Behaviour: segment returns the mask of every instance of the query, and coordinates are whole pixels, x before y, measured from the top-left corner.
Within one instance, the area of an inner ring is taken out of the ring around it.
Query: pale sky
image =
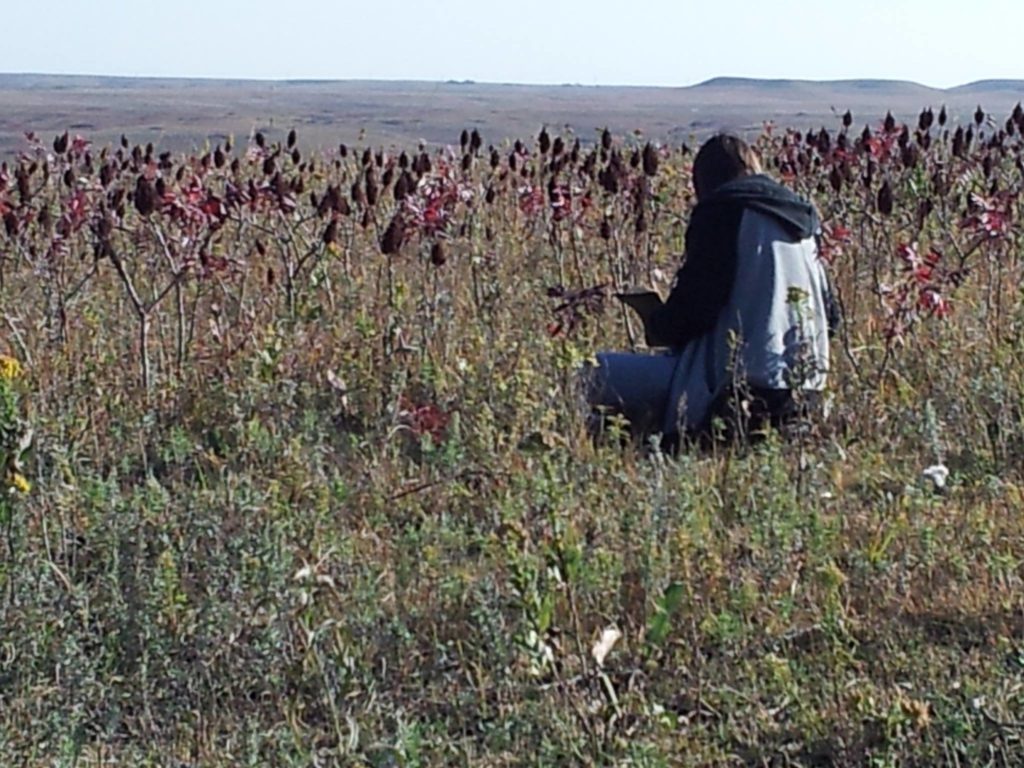
[[[1020,41],[1024,23],[1024,2],[1017,0],[715,0],[696,2],[681,0],[514,0],[497,4],[481,0],[170,0],[163,2],[140,0],[0,0],[4,31],[0,54],[0,72],[290,79],[358,79],[473,80],[484,82],[611,84],[673,86],[690,85],[715,76],[816,79],[877,78],[913,80],[934,87],[947,87],[986,78],[1024,78]]]

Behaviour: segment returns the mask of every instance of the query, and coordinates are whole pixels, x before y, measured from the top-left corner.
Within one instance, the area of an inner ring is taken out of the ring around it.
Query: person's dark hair
[[[721,132],[705,142],[698,151],[693,166],[693,180],[698,200],[706,198],[724,183],[745,176],[760,173],[762,169],[759,159],[753,149],[744,141],[735,135]]]

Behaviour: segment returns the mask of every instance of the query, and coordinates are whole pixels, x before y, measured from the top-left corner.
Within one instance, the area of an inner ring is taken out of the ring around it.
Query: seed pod
[[[397,203],[404,200],[409,194],[415,183],[408,171],[403,170],[395,184],[393,190],[393,196]]]
[[[612,232],[610,221],[606,215],[602,220],[599,231],[600,237],[604,240],[610,240]]]
[[[371,149],[368,147],[363,150],[361,159],[361,163],[363,167],[368,167],[372,164],[373,160],[373,155]]]
[[[941,106],[937,121],[939,126],[942,127],[946,124],[947,120],[947,113],[945,105]]]
[[[974,120],[976,124],[980,127],[985,119],[985,113],[979,104],[974,115]]]
[[[837,166],[833,166],[829,176],[829,181],[833,191],[837,193],[841,191],[843,179]]]
[[[933,114],[930,107],[920,112],[918,125],[919,129],[922,133],[927,132],[933,123]]]
[[[364,207],[367,201],[362,185],[357,181],[352,184],[351,193],[352,200],[360,207]]]
[[[376,177],[374,173],[368,171],[365,181],[366,191],[366,200],[368,205],[372,207],[376,205],[379,193],[379,189]]]
[[[584,174],[590,178],[593,179],[595,175],[597,156],[596,152],[591,151],[584,160],[582,168]]]
[[[896,126],[896,122],[895,119],[891,112],[887,112],[883,125],[886,132],[890,133],[894,131]]]
[[[230,168],[232,174],[237,174],[240,170],[240,162],[238,158],[233,158]]]
[[[842,123],[844,128],[848,128],[851,126],[853,119],[852,113],[847,109],[842,118]]]
[[[59,155],[62,155],[67,150],[69,138],[69,134],[66,130],[62,135],[58,136],[54,139],[53,146],[54,152]]]
[[[103,188],[107,188],[113,180],[115,175],[115,169],[112,163],[105,163],[100,170],[100,183]]]
[[[614,173],[617,178],[621,178],[626,175],[625,167],[623,162],[621,153],[614,149],[611,153],[609,163],[609,169]]]
[[[297,140],[297,135],[295,129],[291,129],[287,135],[286,143],[288,149],[292,149],[295,145]]]
[[[488,204],[492,204],[496,197],[496,193],[493,185],[489,185],[486,191],[485,196],[485,202]]]
[[[500,156],[497,150],[492,149],[490,155],[489,163],[492,170],[498,168],[500,164]]]
[[[468,130],[464,129],[461,132],[459,141],[461,150],[464,152],[469,142],[469,134]]]
[[[954,157],[961,158],[963,157],[965,145],[965,135],[962,127],[958,126],[953,136],[951,151]]]
[[[869,143],[873,137],[870,127],[866,126],[861,134],[860,139],[861,149],[865,152],[868,148]]]
[[[602,130],[601,140],[601,148],[606,151],[610,150],[612,145],[612,136],[608,128],[606,127]]]
[[[552,147],[552,157],[559,157],[564,151],[565,147],[563,139],[558,135],[554,140]]]
[[[619,190],[619,185],[617,176],[612,170],[609,165],[598,172],[598,182],[605,191],[611,194],[616,194]]]
[[[393,179],[394,175],[394,165],[389,165],[382,175],[381,182],[382,187],[387,188],[389,187]]]
[[[185,173],[185,168],[186,167],[182,166],[177,169],[175,176],[177,182],[181,182],[183,180]]]
[[[987,180],[991,177],[993,169],[993,163],[992,156],[986,153],[983,159],[982,166],[984,176]]]
[[[70,168],[65,171],[63,175],[63,183],[69,188],[74,187],[75,177],[74,172]]]
[[[336,220],[332,220],[324,231],[322,237],[322,239],[325,245],[330,245],[337,242],[338,236],[338,223]]]
[[[461,162],[461,170],[468,173],[472,166],[472,156],[469,152],[463,155]]]
[[[18,233],[19,227],[19,223],[17,217],[13,211],[7,211],[3,217],[4,224],[7,235],[11,238],[15,237]]]
[[[264,159],[262,166],[263,173],[266,175],[271,175],[275,173],[276,169],[275,156],[271,155]]]
[[[885,180],[879,190],[877,197],[877,208],[880,213],[887,216],[892,213],[894,203],[892,190],[888,180]]]
[[[443,266],[447,260],[447,256],[442,242],[438,239],[432,246],[430,254],[430,259],[432,264],[437,267]]]
[[[551,146],[551,141],[548,132],[543,127],[538,137],[538,146],[539,150],[542,155],[547,153]]]
[[[262,149],[265,147],[265,138],[262,132],[258,131],[254,137],[255,142],[258,147]]]
[[[482,139],[477,129],[475,129],[471,132],[470,139],[470,148],[473,153],[478,152],[482,145]]]
[[[514,152],[510,153],[508,162],[510,170],[514,172],[517,170],[517,154]]]
[[[129,146],[129,142],[125,134],[122,134],[120,138],[120,143],[122,148],[127,149]]]
[[[819,153],[822,155],[828,154],[831,148],[831,136],[823,126],[816,137],[815,145]]]
[[[382,238],[380,244],[382,253],[386,255],[392,255],[398,253],[402,245],[404,238],[404,224],[400,215],[396,215],[391,221]]]
[[[339,145],[339,153],[342,158],[346,158],[348,154],[348,150],[347,145],[343,143]]]
[[[137,180],[136,187],[133,198],[133,204],[137,211],[144,217],[149,215],[154,211],[156,204],[157,194],[152,184],[143,176],[139,176]]]
[[[658,153],[649,141],[643,149],[642,161],[644,174],[649,177],[653,177],[657,174],[659,163]]]
[[[291,152],[291,157],[293,164],[298,165],[301,161],[301,152],[296,148]]]

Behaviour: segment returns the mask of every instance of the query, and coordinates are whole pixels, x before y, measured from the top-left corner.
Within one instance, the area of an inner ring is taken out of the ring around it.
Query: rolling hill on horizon
[[[869,79],[835,80],[765,79],[723,76],[681,87],[490,84],[469,81],[265,80],[114,77],[110,76],[0,73],[0,155],[24,149],[26,130],[43,135],[72,130],[101,144],[116,141],[123,132],[134,142],[152,142],[164,150],[188,150],[232,135],[242,137],[259,130],[272,136],[296,128],[304,145],[313,149],[363,141],[376,145],[447,144],[456,142],[462,128],[477,128],[489,144],[534,135],[542,125],[573,132],[586,142],[605,126],[622,135],[636,131],[659,142],[687,141],[724,129],[752,134],[766,122],[803,129],[838,126],[838,117],[849,108],[857,125],[878,123],[889,110],[900,120],[913,120],[922,108],[946,106],[952,122],[969,118],[980,104],[1000,124],[1024,95],[1024,80],[981,80],[941,90],[910,81]]]

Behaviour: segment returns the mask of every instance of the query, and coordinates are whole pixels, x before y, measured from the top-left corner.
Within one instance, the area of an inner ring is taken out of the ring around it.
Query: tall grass
[[[632,346],[639,330],[607,294],[630,285],[668,286],[679,259],[691,198],[689,150],[599,135],[592,141],[551,135],[489,147],[467,131],[457,149],[347,147],[306,158],[296,135],[175,157],[129,143],[100,149],[73,135],[32,142],[0,171],[2,347],[24,369],[11,383],[11,441],[35,434],[18,472],[32,488],[4,494],[0,574],[0,763],[14,765],[857,765],[1014,764],[1021,761],[1024,630],[1021,611],[1022,497],[1021,109],[1002,122],[985,115],[958,125],[928,110],[909,128],[889,118],[858,132],[850,119],[812,134],[766,128],[757,145],[772,173],[817,202],[846,321],[835,343],[828,416],[796,440],[673,457],[587,437],[574,372],[596,349]],[[950,474],[941,486],[921,472],[940,463]],[[622,637],[594,651],[606,628]]]

